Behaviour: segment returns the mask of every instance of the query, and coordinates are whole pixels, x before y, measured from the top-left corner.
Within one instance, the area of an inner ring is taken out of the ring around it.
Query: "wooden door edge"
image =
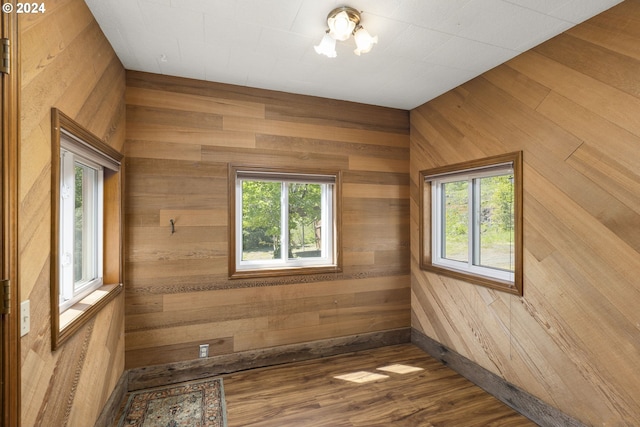
[[[3,74],[2,107],[2,140],[1,144],[3,167],[3,186],[2,197],[3,211],[2,226],[4,230],[2,266],[3,279],[9,279],[11,284],[10,313],[4,316],[2,323],[2,368],[3,385],[2,418],[0,422],[2,426],[17,426],[21,424],[20,408],[21,384],[19,311],[20,307],[17,250],[18,226],[18,173],[20,132],[19,111],[20,77],[18,23],[16,14],[2,12],[2,38],[10,39],[10,65],[9,74]],[[3,5],[8,2],[1,0]]]

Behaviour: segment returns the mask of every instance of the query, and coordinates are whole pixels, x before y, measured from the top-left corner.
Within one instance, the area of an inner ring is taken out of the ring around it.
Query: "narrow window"
[[[521,152],[421,172],[422,195],[422,268],[472,282],[522,295],[521,200]]]
[[[122,155],[54,107],[52,111],[52,181],[51,298],[52,350],[56,349],[79,329],[122,290],[121,260],[121,190],[120,167]]]
[[[232,220],[234,224],[232,242],[233,263],[230,267],[230,277],[310,273],[330,270],[335,272],[338,267],[338,247],[337,243],[338,217],[338,173],[304,173],[246,168],[232,168],[230,180],[234,182],[232,190],[233,210]]]
[[[103,166],[72,152],[72,143],[64,133],[61,139],[60,160],[60,213],[59,217],[60,269],[60,311],[63,312],[91,292],[103,285],[102,261],[103,211]]]

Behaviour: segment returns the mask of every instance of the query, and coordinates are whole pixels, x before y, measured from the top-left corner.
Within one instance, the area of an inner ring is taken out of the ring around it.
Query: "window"
[[[123,156],[56,109],[52,109],[52,252],[51,275],[52,345],[53,351],[92,317],[121,291],[121,208],[120,163]]]
[[[60,214],[59,218],[60,250],[60,311],[63,312],[92,291],[102,286],[103,279],[102,266],[102,218],[103,166],[73,152],[73,142],[64,133],[61,137],[60,160]]]
[[[339,174],[334,172],[293,172],[269,169],[230,167],[232,211],[230,277],[238,277],[312,273],[337,270],[339,265],[338,258],[338,212]]]
[[[422,245],[421,265],[424,269],[501,290],[522,295],[522,183],[521,174],[522,154],[519,152],[420,172],[422,213],[421,217]]]

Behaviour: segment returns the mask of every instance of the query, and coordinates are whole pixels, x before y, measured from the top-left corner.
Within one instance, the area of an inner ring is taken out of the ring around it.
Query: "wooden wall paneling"
[[[128,158],[143,156],[146,158],[163,159],[169,159],[167,158],[189,161],[198,161],[202,158],[200,145],[190,144],[162,143],[140,140],[131,140],[127,139],[124,150],[125,157]]]
[[[233,116],[259,118],[265,119],[265,107],[263,103],[257,102],[246,102],[230,99],[217,98],[209,96],[195,95],[187,93],[182,93],[178,91],[154,90],[137,87],[130,85],[126,97],[127,105],[147,107],[153,107],[162,106],[162,109],[155,108],[156,111],[171,110],[177,110],[189,113],[188,116],[193,116],[193,113],[203,113],[209,115],[219,115],[221,118],[227,116]],[[175,121],[175,117],[173,123],[180,124],[186,124],[182,121]]]
[[[544,294],[536,288],[531,297],[532,303],[536,305],[536,310],[533,315],[538,323],[555,323],[557,332],[546,333],[546,337],[534,336],[538,344],[541,360],[554,360],[554,364],[545,370],[554,373],[542,382],[549,390],[555,387],[571,389],[570,395],[551,396],[559,407],[573,403],[577,406],[573,411],[579,413],[584,411],[605,414],[612,411],[617,411],[629,416],[628,410],[619,406],[616,402],[634,399],[629,394],[637,386],[626,377],[627,373],[597,369],[589,360],[601,356],[597,353],[607,353],[607,345],[619,345],[619,337],[611,339],[608,335],[613,328],[609,325],[595,327],[585,319],[584,311],[586,307],[582,306],[581,302],[551,287],[544,287]],[[543,262],[541,267],[536,266],[536,272],[549,266],[559,272],[550,278],[567,283],[577,282],[570,288],[585,288],[578,275],[563,271],[569,263],[556,253]],[[626,351],[610,360],[613,364],[624,363]],[[555,309],[546,308],[556,306],[560,301],[565,311],[564,316],[560,316]],[[539,328],[529,328],[524,332],[528,335],[533,335],[531,331]],[[608,311],[603,306],[596,315]],[[598,387],[594,391],[592,383],[597,383]],[[563,348],[562,352],[558,353],[557,347]],[[593,290],[587,288],[587,292],[593,294]],[[603,297],[595,295],[598,299]]]
[[[202,147],[201,152],[201,157],[204,162],[219,162],[223,164],[235,163],[236,164],[247,164],[250,166],[267,164],[271,167],[282,168],[287,168],[294,164],[304,168],[313,169],[321,165],[326,168],[331,169],[348,169],[348,158],[345,156],[339,156],[317,152],[293,151],[266,150],[237,148],[226,150],[219,150],[215,148],[207,147]]]
[[[234,147],[255,148],[255,134],[251,132],[238,132],[219,130],[215,129],[213,130],[197,128],[186,128],[181,124],[173,126],[154,124],[146,125],[133,125],[127,128],[127,138],[134,139],[143,139],[160,142],[165,142],[177,144],[188,144]]]
[[[207,338],[189,342],[183,341],[179,344],[162,346],[157,344],[152,351],[147,348],[127,350],[127,363],[133,366],[161,366],[170,363],[178,363],[187,360],[193,360],[199,358],[199,345],[204,344],[209,344],[209,357],[233,353],[233,337],[207,337]]]
[[[558,333],[550,334],[546,337],[548,346],[543,348],[543,360],[557,360],[552,368],[548,368],[547,371],[554,371],[557,378],[553,382],[557,382],[560,387],[572,389],[571,395],[553,396],[556,404],[559,408],[569,405],[571,400],[576,406],[574,413],[582,413],[595,412],[601,419],[606,414],[613,411],[623,414],[626,410],[619,408],[614,409],[617,404],[611,401],[624,400],[619,398],[627,392],[621,389],[612,392],[609,398],[603,397],[611,388],[613,384],[587,361],[594,357],[590,350],[583,351],[579,348],[585,345],[583,341],[575,340],[574,336],[580,333],[580,328],[573,328],[570,322],[560,318],[555,312],[542,309],[536,312],[536,320],[548,321],[558,324]],[[549,302],[547,298],[533,294],[535,305],[542,305]],[[567,302],[567,309],[575,313],[579,312]],[[558,346],[566,349],[562,354],[555,354]],[[600,383],[598,390],[593,390],[593,382]],[[545,386],[551,389],[554,385],[544,381]],[[597,342],[598,332],[594,336],[594,342]],[[572,279],[561,275],[561,279]],[[558,294],[549,293],[550,297]],[[565,302],[565,297],[559,300]],[[565,316],[569,319],[574,316]],[[550,265],[548,260],[545,265]],[[557,263],[551,265],[557,267]],[[552,341],[548,342],[549,337]]]
[[[637,296],[640,290],[634,289],[635,277],[633,267],[638,266],[640,261],[634,255],[635,250],[624,246],[619,246],[620,238],[609,229],[593,219],[591,215],[576,205],[566,201],[559,203],[559,194],[554,192],[556,206],[553,199],[550,205],[545,205],[546,210],[554,220],[548,227],[556,227],[557,234],[547,239],[558,249],[563,251],[565,258],[573,258],[569,267],[583,262],[591,266],[582,271],[583,278],[596,287],[598,295],[606,296],[606,301],[612,301],[616,309],[629,316],[627,320],[633,322],[636,301],[625,296],[626,291],[632,290],[631,295]],[[571,239],[582,235],[589,235],[591,239],[570,251],[567,242]],[[609,265],[614,264],[619,262],[633,268],[626,270],[617,270],[611,271],[600,264]],[[571,229],[554,223],[572,223]],[[606,281],[610,282],[608,286],[602,287],[597,285]],[[616,328],[621,328],[625,326],[625,322],[620,322]],[[639,346],[640,342],[631,341],[632,345]],[[535,172],[530,172],[532,179],[536,179]],[[611,315],[615,316],[615,311],[611,310]],[[559,241],[558,236],[565,238]],[[550,196],[547,188],[546,196]]]
[[[379,131],[348,128],[335,125],[322,125],[268,120],[259,119],[248,117],[225,116],[223,120],[223,130],[243,132],[249,131],[261,134],[317,139],[321,137],[336,141],[395,147],[407,147],[406,135],[402,133],[392,133]]]
[[[396,173],[405,172],[408,168],[408,160],[397,160],[381,158],[377,159],[365,158],[358,156],[349,156],[349,168],[352,170],[372,170],[380,172],[387,172]]]
[[[498,376],[480,367],[466,358],[417,331],[412,328],[412,343],[474,383],[481,384],[484,389],[509,406],[516,409],[537,425],[544,427],[554,427],[558,425],[580,427],[584,427],[584,424],[573,418],[568,416],[557,409]]]
[[[141,115],[147,124],[152,125],[161,125],[165,124],[170,120],[174,120],[187,129],[195,128],[197,129],[222,130],[222,115],[208,112],[186,111],[176,109],[164,108],[157,108],[135,105],[129,105],[127,108],[127,114],[132,122],[138,122]]]
[[[579,69],[582,74],[598,81],[604,81],[609,86],[637,97],[640,95],[640,78],[634,71],[638,59],[612,50],[573,36],[569,34],[561,34],[555,38],[553,45],[545,44],[535,48],[536,52],[550,59],[571,69]]]
[[[409,158],[408,112],[403,111],[135,72],[127,72],[127,114],[126,263],[127,289],[126,364],[128,368],[196,359],[198,343],[209,343],[211,354],[221,355],[405,327],[409,326],[408,201],[406,166]],[[228,234],[227,168],[230,163],[272,167],[308,166],[342,170],[344,178],[343,212],[351,216],[343,224],[343,256],[345,263],[342,273],[281,278],[229,280],[227,268]],[[170,234],[169,219],[175,219],[175,234]]]
[[[272,120],[284,120],[292,122],[320,124],[329,123],[352,128],[379,131],[402,134],[406,133],[406,122],[400,117],[407,112],[381,107],[352,103],[331,99],[312,97],[299,97],[293,94],[279,94],[281,102],[272,103],[266,100],[266,118]]]
[[[640,98],[637,87],[640,5],[637,0],[629,0],[412,111],[411,115],[410,234],[417,237],[419,223],[417,170],[517,150],[524,151],[524,275],[524,296],[520,299],[419,270],[419,245],[412,241],[412,327],[587,425],[633,425],[640,417],[639,385],[632,367],[640,363],[637,315],[640,291],[636,278],[640,260],[639,205],[636,198],[639,188]]]
[[[75,115],[84,102],[84,95],[92,89],[91,78],[93,73],[81,73],[80,67],[69,67],[68,64],[73,63],[84,56],[92,47],[91,43],[100,31],[99,27],[89,25],[80,35],[75,42],[67,45],[47,67],[51,73],[40,71],[36,78],[31,81],[22,82],[22,97],[31,101],[24,104],[25,112],[22,122],[25,136],[29,135],[33,129],[41,123],[51,107],[51,101],[56,102],[59,108],[71,116]],[[41,37],[48,37],[48,34],[36,34],[33,42],[37,44]],[[72,81],[76,83],[66,88],[59,83],[65,81]],[[23,46],[23,56],[28,56],[28,47]],[[36,26],[28,31],[37,31]],[[91,60],[85,56],[84,60]],[[67,92],[71,96],[65,96]],[[43,97],[44,92],[48,95]]]
[[[444,306],[441,302],[442,297],[440,293],[447,284],[446,280],[439,277],[432,273],[426,273],[413,279],[415,286],[412,286],[412,305],[413,313],[412,317],[419,321],[419,324],[413,324],[416,329],[424,325],[424,331],[432,334],[441,343],[451,343],[451,348],[457,348],[459,353],[464,354],[470,354],[469,345],[465,342],[465,338],[461,330],[462,326],[450,321],[448,314]]]
[[[575,135],[583,141],[583,146],[592,146],[603,152],[607,158],[612,159],[629,168],[635,168],[640,167],[640,160],[636,154],[634,144],[638,137],[616,124],[564,97],[552,92],[545,99],[537,108],[537,112]],[[601,143],[606,140],[606,144]]]
[[[286,330],[290,336],[295,328],[331,323],[348,322],[351,310],[364,318],[375,318],[375,312],[392,314],[407,323],[409,314],[406,309],[409,299],[405,278],[395,279],[390,284],[383,278],[360,280],[351,290],[343,285],[349,282],[331,282],[320,284],[307,292],[304,285],[271,286],[262,290],[254,288],[231,289],[212,291],[173,293],[164,297],[163,311],[128,315],[127,320],[132,324],[144,323],[140,326],[128,327],[127,343],[128,354],[145,355],[137,349],[148,349],[159,345],[179,347],[186,334],[205,334],[197,336],[226,341],[216,343],[216,346],[227,344],[229,338],[224,335],[233,331],[267,334],[272,330]],[[215,331],[201,331],[199,325],[207,323],[217,325],[222,336],[215,335]],[[161,358],[163,353],[153,351]],[[198,353],[191,351],[191,356]]]
[[[45,70],[47,66],[54,62],[58,54],[70,45],[88,25],[92,18],[89,10],[78,4],[71,4],[67,2],[60,2],[53,5],[47,5],[47,14],[26,14],[20,21],[20,27],[23,37],[23,42],[27,43],[21,59],[22,64],[23,84],[29,84],[35,75]],[[53,15],[57,16],[55,22],[46,19]],[[47,31],[56,36],[47,37]],[[58,44],[62,40],[65,44]]]
[[[93,427],[111,427],[115,419],[118,419],[118,415],[120,412],[121,404],[126,398],[128,387],[128,372],[126,371],[121,376],[116,385],[108,400],[95,423]]]
[[[73,402],[77,385],[76,375],[82,368],[86,359],[87,342],[90,336],[93,331],[94,321],[90,321],[84,329],[78,332],[79,342],[77,345],[70,345],[61,350],[59,354],[61,359],[67,361],[55,365],[56,369],[51,373],[55,374],[59,372],[60,376],[51,375],[46,383],[40,380],[40,386],[45,390],[41,400],[47,402],[56,399],[56,396],[63,394],[69,397],[69,400],[61,401],[60,404],[48,407],[40,402],[40,406],[34,408],[37,409],[25,417],[23,405],[23,423],[26,425],[41,425],[50,420],[57,420],[61,425],[65,425],[68,421],[69,413],[71,409],[69,402]],[[26,371],[23,366],[23,372],[33,372],[31,371]],[[27,403],[36,403],[34,402],[24,402]]]
[[[204,96],[218,102],[237,102],[262,103],[265,107],[265,118],[283,120],[308,124],[316,124],[387,132],[393,134],[407,134],[407,112],[405,111],[316,97],[302,97],[298,95],[240,86],[231,86],[224,84],[188,79],[177,80],[169,76],[131,72],[128,75],[129,87],[164,91],[170,96],[193,95]]]
[[[83,0],[64,0],[47,4],[47,13],[21,17],[19,29],[22,42],[21,71],[21,85],[22,133],[20,151],[29,154],[21,157],[19,203],[19,251],[22,300],[31,300],[31,331],[21,339],[22,402],[21,425],[80,425],[93,424],[124,370],[124,296],[120,296],[110,303],[87,325],[55,352],[51,352],[50,311],[45,302],[50,296],[50,277],[49,273],[51,164],[50,109],[55,106],[119,151],[124,146],[125,76],[124,69]],[[120,256],[122,249],[117,242],[106,250],[112,256]],[[110,277],[120,277],[123,270],[116,265],[106,273]],[[106,195],[121,204],[122,193]],[[107,214],[117,216],[122,214],[117,208]]]
[[[640,193],[640,184],[635,173],[631,169],[626,167],[615,159],[611,158],[595,147],[591,147],[585,144],[578,149],[566,162],[583,175],[595,182],[607,193],[611,195],[625,205],[630,207],[631,211],[640,212],[640,206],[639,201],[636,195]],[[634,231],[626,228],[625,232]],[[638,238],[633,241],[640,241]]]
[[[592,19],[579,26],[574,27],[568,30],[567,34],[577,37],[589,42],[606,48],[614,52],[617,52],[640,60],[640,49],[637,43],[639,37],[638,30],[640,26],[640,18],[638,18],[638,11],[639,7],[638,2],[632,1],[628,1],[620,4],[614,9],[607,10],[607,19]]]
[[[122,373],[121,369],[113,369],[113,367],[122,367],[124,360],[124,343],[123,326],[124,318],[123,307],[124,307],[122,294],[117,298],[121,301],[116,304],[111,304],[98,314],[95,320],[91,335],[87,338],[84,351],[86,355],[82,367],[78,366],[73,376],[75,387],[73,391],[74,395],[73,403],[67,409],[68,413],[68,420],[65,424],[70,426],[81,425],[88,420],[97,420],[105,404],[109,398]],[[100,373],[105,376],[105,380],[99,384],[95,383],[96,373]],[[99,352],[106,353],[106,357],[91,357],[91,355]],[[110,318],[118,319],[117,322],[109,323]],[[96,399],[101,405],[95,404]]]
[[[499,87],[511,96],[524,104],[531,109],[536,109],[545,99],[551,92],[549,88],[525,76],[513,69],[507,66],[497,67],[483,74],[484,78]]]
[[[139,368],[135,368],[129,371],[129,391],[181,382],[192,379],[205,378],[227,373],[232,373],[255,368],[278,365],[286,363],[326,357],[380,347],[386,347],[408,343],[410,338],[410,328],[403,328],[389,331],[365,333],[354,336],[342,337],[304,343],[280,346],[245,352],[223,354],[204,359],[198,359]]]
[[[227,230],[225,226],[212,226],[204,224],[193,224],[195,221],[199,223],[209,221],[217,211],[213,210],[192,210],[188,211],[171,211],[171,214],[161,214],[161,221],[155,221],[154,227],[139,227],[129,232],[129,238],[131,242],[140,242],[137,251],[129,260],[134,261],[152,261],[160,257],[174,256],[179,259],[197,259],[226,256],[227,247],[220,240],[220,236],[227,236]],[[159,242],[164,242],[171,233],[170,219],[174,219],[175,231],[171,249],[158,247]],[[198,212],[197,216],[190,212]],[[162,216],[167,217],[164,221]]]
[[[368,143],[368,139],[364,138],[353,142],[347,141],[326,139],[327,135],[323,133],[316,134],[316,137],[309,137],[307,132],[302,132],[300,136],[277,135],[256,133],[256,147],[262,149],[283,151],[292,150],[306,152],[319,152],[352,158],[359,158],[364,162],[368,161],[372,162],[379,158],[390,160],[408,160],[408,156],[407,147],[402,145],[394,146],[388,146]],[[364,168],[363,171],[371,170]],[[399,172],[406,173],[406,170]],[[364,151],[367,155],[362,155]]]
[[[535,50],[524,53],[508,63],[513,68],[548,87],[558,94],[563,96],[590,110],[604,118],[626,129],[636,135],[640,135],[640,120],[631,112],[637,109],[640,104],[640,98],[625,92],[605,82],[602,82],[568,66],[553,60]],[[605,102],[609,99],[616,99],[615,103]],[[585,90],[586,86],[590,90]]]

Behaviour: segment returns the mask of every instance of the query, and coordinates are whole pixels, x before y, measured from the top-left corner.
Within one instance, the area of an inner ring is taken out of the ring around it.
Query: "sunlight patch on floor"
[[[390,378],[386,375],[378,374],[365,371],[360,371],[333,377],[337,379],[358,383],[365,383]]]
[[[356,383],[366,383],[386,379],[390,376],[366,371],[358,371],[352,373],[336,376],[333,378]],[[399,364],[393,364],[378,368],[377,370],[400,375],[416,372],[424,370],[423,368]]]
[[[423,368],[399,364],[393,364],[381,368],[377,368],[377,370],[394,373],[404,375],[402,374],[406,374],[424,370]]]

